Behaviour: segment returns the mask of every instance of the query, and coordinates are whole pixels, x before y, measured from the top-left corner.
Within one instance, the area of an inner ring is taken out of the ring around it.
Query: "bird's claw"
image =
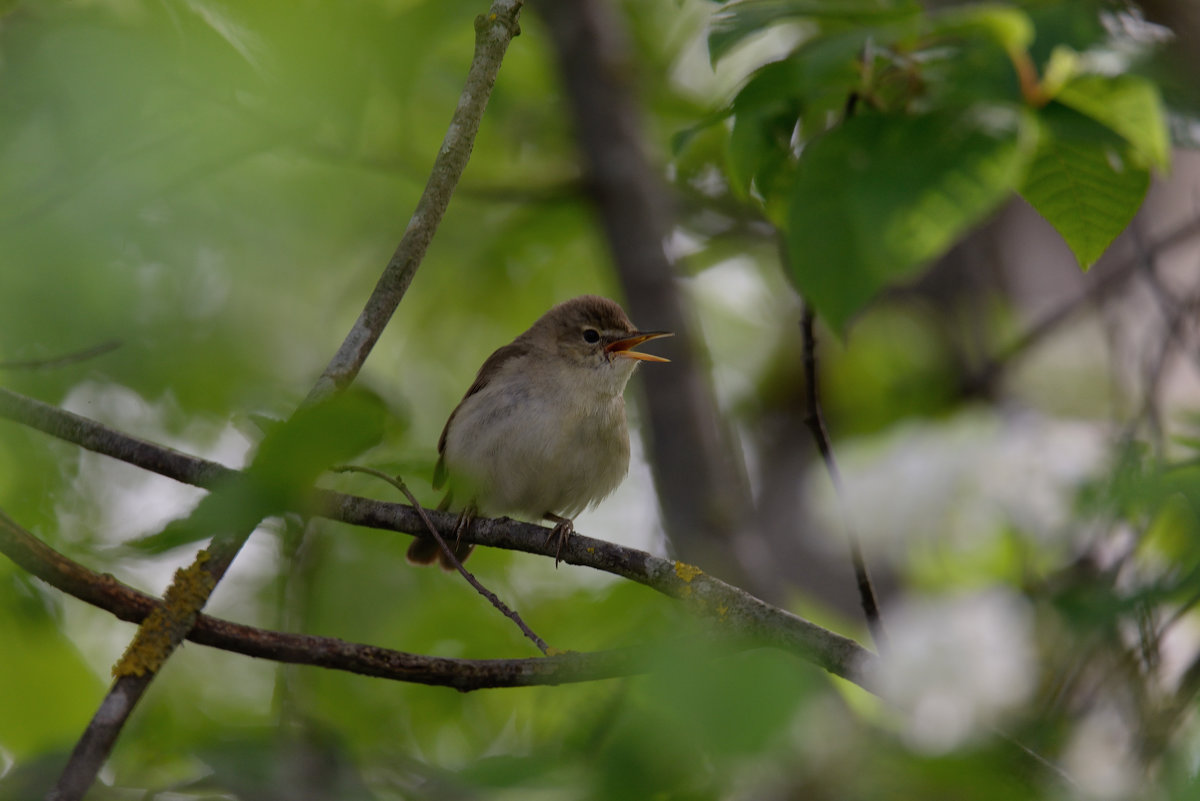
[[[574,531],[573,520],[556,515],[546,514],[547,518],[555,521],[555,526],[549,533],[545,541],[548,546],[551,540],[557,538],[557,542],[555,558],[555,568],[561,561],[561,553],[564,545],[567,540]]]

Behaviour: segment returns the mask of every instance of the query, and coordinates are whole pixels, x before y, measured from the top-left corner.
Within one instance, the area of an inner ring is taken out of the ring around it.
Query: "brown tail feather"
[[[430,536],[418,536],[411,543],[406,554],[407,562],[418,565],[428,565],[437,561],[444,570],[451,571],[455,570],[454,566],[442,551],[436,540]],[[465,561],[473,550],[474,545],[466,543],[460,543],[456,545],[450,544],[451,548],[460,563]]]
[[[442,551],[440,546],[432,536],[418,535],[410,545],[405,556],[411,564],[428,565],[437,560],[445,571],[455,571],[455,566]],[[460,563],[466,560],[474,548],[473,544],[461,543],[461,533],[472,521],[476,513],[473,503],[460,513],[455,526],[455,535],[453,543],[447,542]],[[439,511],[445,511],[451,503],[451,493],[447,492],[439,506]]]

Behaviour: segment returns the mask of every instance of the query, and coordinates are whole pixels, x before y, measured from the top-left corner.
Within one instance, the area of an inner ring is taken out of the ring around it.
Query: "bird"
[[[640,362],[669,362],[666,358],[633,350],[638,344],[673,334],[666,331],[638,331],[619,304],[601,296],[583,295],[555,305],[515,339],[492,353],[480,367],[474,381],[448,418],[437,444],[439,456],[434,472],[433,488],[447,490],[438,509],[460,509],[454,542],[448,543],[460,564],[474,547],[460,541],[461,533],[475,516],[513,516],[556,523],[546,542],[557,536],[556,566],[560,560],[563,544],[573,531],[573,517],[612,494],[628,472],[630,453],[624,389]],[[417,565],[438,562],[449,571],[456,567],[432,536],[418,536],[407,550],[407,560]]]

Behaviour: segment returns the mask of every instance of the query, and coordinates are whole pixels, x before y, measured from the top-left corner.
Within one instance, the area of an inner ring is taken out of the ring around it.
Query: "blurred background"
[[[616,298],[641,328],[679,331],[655,349],[673,364],[640,371],[629,392],[634,458],[628,480],[610,500],[575,520],[581,533],[684,560],[870,646],[847,553],[847,534],[861,537],[893,642],[885,684],[904,705],[888,708],[786,653],[663,649],[649,676],[579,685],[462,693],[306,668],[287,668],[188,644],[170,662],[126,728],[93,798],[1188,798],[1195,791],[1200,587],[1200,473],[1200,194],[1194,24],[1190,3],[1131,5],[1107,2],[1026,2],[1046,49],[1058,40],[1115,54],[1163,87],[1176,148],[1130,227],[1086,274],[1052,227],[1015,198],[915,279],[887,289],[842,332],[817,326],[820,391],[844,486],[835,494],[806,427],[800,298],[781,267],[777,232],[727,181],[725,127],[680,140],[725,107],[753,69],[786,53],[810,31],[803,22],[769,28],[713,65],[706,42],[721,6],[698,0],[584,0],[527,8],[501,71],[469,166],[415,281],[358,380],[385,399],[391,413],[385,441],[356,461],[401,475],[427,505],[440,428],[485,358],[558,301],[589,292]],[[334,353],[403,233],[463,85],[480,2],[397,0],[346,3],[186,0],[8,0],[0,3],[0,375],[3,386],[182,451],[241,467],[260,435],[254,415],[288,416]],[[270,520],[250,540],[207,610],[236,621],[451,657],[535,657],[529,643],[457,578],[405,564],[407,537],[331,523]],[[133,627],[49,588],[0,559],[0,798],[40,798],[99,702]],[[147,557],[120,546],[189,511],[203,493],[0,420],[0,508],[60,552],[156,595],[195,549]],[[470,567],[555,647],[580,651],[662,641],[695,629],[668,600],[628,581],[530,556],[478,549]],[[334,476],[323,486],[399,501],[374,479]],[[78,363],[19,366],[93,348],[104,351]],[[1025,755],[999,729],[1044,755],[1072,779]]]

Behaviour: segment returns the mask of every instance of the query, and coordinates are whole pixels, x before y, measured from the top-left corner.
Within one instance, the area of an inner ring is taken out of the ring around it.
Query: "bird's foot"
[[[442,568],[450,573],[457,570],[473,550],[474,544],[462,544],[462,534],[470,526],[477,514],[477,510],[474,505],[469,505],[462,510],[458,516],[454,528],[455,537],[453,543],[447,543],[447,547],[453,552],[453,559],[439,549],[438,559]]]
[[[547,512],[544,516],[544,518],[555,522],[555,526],[548,535],[546,539],[546,544],[549,544],[551,540],[557,538],[557,542],[555,564],[556,569],[561,560],[561,553],[564,545],[567,540],[574,531],[573,520],[571,519]]]

